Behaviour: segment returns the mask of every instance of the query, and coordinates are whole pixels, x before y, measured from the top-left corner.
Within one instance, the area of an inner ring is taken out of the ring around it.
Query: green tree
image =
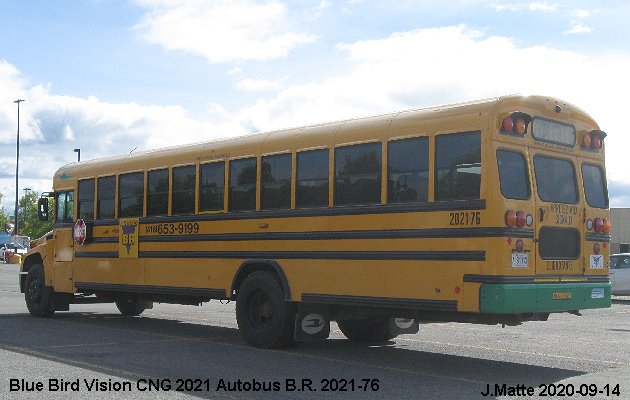
[[[52,230],[53,223],[51,218],[47,221],[40,221],[38,214],[38,205],[39,193],[31,191],[26,194],[19,199],[19,227],[21,235],[29,236],[32,239],[36,239],[42,236]],[[53,201],[49,201],[49,216],[53,216],[52,209]]]
[[[4,231],[7,224],[9,223],[10,219],[3,206],[1,209],[0,207],[0,228]],[[0,204],[1,204],[3,196],[0,192]]]

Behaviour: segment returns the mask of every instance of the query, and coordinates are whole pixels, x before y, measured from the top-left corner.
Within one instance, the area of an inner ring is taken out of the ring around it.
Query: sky
[[[17,113],[16,99],[25,99],[20,105],[20,197],[25,187],[40,192],[51,190],[54,170],[76,160],[75,148],[80,148],[82,160],[283,128],[520,93],[549,96],[573,103],[591,115],[608,135],[605,141],[611,207],[630,207],[630,168],[627,163],[630,136],[627,131],[630,58],[630,2],[598,0],[546,1],[441,0],[347,1],[317,0],[256,1],[252,0],[44,0],[40,1],[0,0],[0,149],[0,191],[5,212],[14,214]]]

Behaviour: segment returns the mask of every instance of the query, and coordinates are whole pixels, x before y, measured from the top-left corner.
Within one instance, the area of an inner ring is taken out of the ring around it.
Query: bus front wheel
[[[396,337],[396,335],[389,333],[389,319],[365,319],[363,320],[340,320],[336,322],[342,332],[350,341],[358,343],[379,343],[386,342]]]
[[[264,348],[274,348],[288,346],[294,343],[295,310],[293,304],[284,300],[284,293],[277,279],[269,273],[264,271],[257,271],[248,276],[242,284],[238,292],[236,307],[236,316],[239,329],[247,342],[257,347]]]
[[[26,277],[25,284],[25,299],[28,311],[32,315],[36,317],[46,318],[51,316],[54,314],[55,310],[53,302],[54,296],[54,292],[52,288],[45,285],[44,272],[43,266],[40,264],[33,264]]]

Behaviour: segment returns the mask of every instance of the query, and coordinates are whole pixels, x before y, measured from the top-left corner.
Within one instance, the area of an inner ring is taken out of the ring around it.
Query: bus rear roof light
[[[521,136],[527,133],[527,129],[529,124],[532,120],[531,116],[522,112],[512,112],[509,116],[504,117],[501,123],[501,127],[500,129],[502,133],[512,134],[516,134]]]
[[[602,145],[602,141],[600,135],[594,132],[590,134],[591,138],[591,148],[598,150],[601,149]]]
[[[582,145],[585,148],[590,149],[591,145],[591,135],[589,134],[585,134],[583,138]]]

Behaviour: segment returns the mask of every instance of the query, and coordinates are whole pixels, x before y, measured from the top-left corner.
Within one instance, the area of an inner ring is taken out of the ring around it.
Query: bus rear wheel
[[[126,298],[122,299],[119,299],[115,301],[116,306],[122,315],[127,316],[138,316],[144,312],[147,308],[147,302],[139,300],[135,298]]]
[[[40,264],[35,264],[30,268],[25,281],[25,300],[29,313],[36,317],[46,318],[50,317],[54,314],[55,310],[53,302],[54,298],[54,291],[52,288],[45,285],[45,279],[43,266]]]
[[[397,336],[389,332],[389,319],[363,319],[361,320],[340,320],[336,322],[342,332],[350,341],[358,343],[381,343],[389,341]]]
[[[294,343],[295,310],[293,304],[284,300],[284,293],[278,281],[270,273],[263,271],[257,271],[248,276],[242,284],[238,292],[236,307],[236,316],[239,329],[247,342],[254,346],[262,348],[275,348],[288,346]]]

